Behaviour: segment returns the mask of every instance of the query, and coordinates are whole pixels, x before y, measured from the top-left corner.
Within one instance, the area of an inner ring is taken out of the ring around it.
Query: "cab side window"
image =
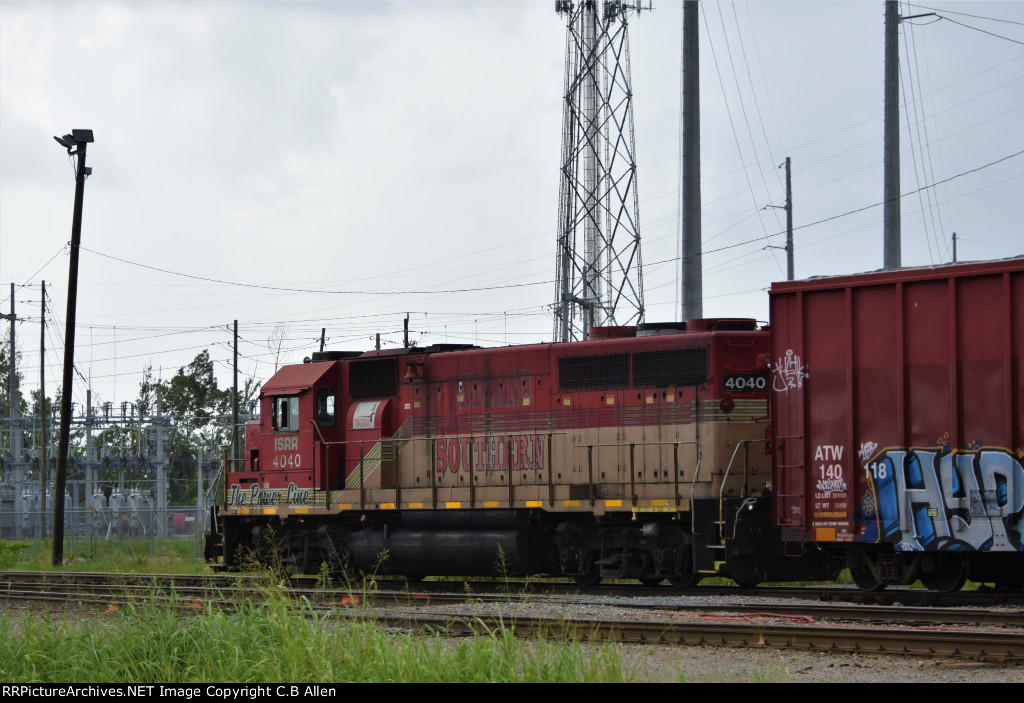
[[[284,397],[274,397],[272,404],[272,425],[275,430],[281,432],[297,432],[299,428],[299,405],[297,396],[288,396]]]
[[[335,405],[336,399],[333,389],[327,388],[323,388],[318,391],[316,400],[317,408],[317,422],[322,427],[332,427],[335,425],[336,417]]]

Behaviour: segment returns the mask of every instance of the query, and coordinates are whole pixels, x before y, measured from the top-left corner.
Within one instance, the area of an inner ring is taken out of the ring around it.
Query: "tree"
[[[182,367],[168,382],[153,382],[151,367],[147,369],[139,389],[138,404],[141,412],[148,415],[155,414],[155,395],[157,387],[161,388],[163,412],[171,421],[171,431],[166,447],[170,483],[169,500],[173,503],[192,503],[196,494],[196,477],[200,456],[204,454],[209,458],[209,450],[229,443],[231,439],[232,403],[232,389],[219,389],[214,372],[214,366],[208,350],[202,350],[188,366]],[[258,386],[254,378],[247,378],[239,394],[239,412],[245,413],[249,399],[254,395]]]
[[[287,336],[288,328],[286,323],[282,323],[275,326],[267,340],[267,346],[274,358],[274,371],[275,373],[279,370],[284,351],[283,347]]]
[[[10,385],[11,348],[10,333],[9,330],[0,341],[0,423],[7,428],[10,415],[11,400]],[[24,417],[28,411],[28,404],[25,398],[23,376],[20,370],[16,370],[16,382],[19,389],[19,402],[20,416]],[[0,434],[0,448],[6,451],[10,451],[10,433],[5,431]],[[16,368],[20,368],[21,354],[17,351],[14,357],[16,364]],[[28,438],[23,438],[23,446],[28,446],[25,442]]]

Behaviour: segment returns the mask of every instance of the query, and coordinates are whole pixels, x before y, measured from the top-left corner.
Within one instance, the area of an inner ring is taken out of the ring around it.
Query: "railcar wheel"
[[[994,584],[995,588],[1001,591],[1012,592],[1016,592],[1024,589],[1024,577],[1005,577],[995,581]]]
[[[668,578],[669,582],[673,587],[681,589],[686,589],[695,587],[702,579],[701,575],[692,573],[683,575],[671,576]]]
[[[930,569],[926,568],[926,572],[921,575],[921,582],[930,590],[946,593],[959,591],[965,583],[967,578],[966,562],[958,557],[936,558],[930,562]]]
[[[576,582],[578,586],[582,586],[588,588],[601,582],[601,570],[596,567],[592,559],[582,574],[575,574],[571,579]]]
[[[866,565],[859,568],[850,568],[850,574],[854,583],[860,590],[868,592],[875,592],[883,590],[887,585],[878,580]]]

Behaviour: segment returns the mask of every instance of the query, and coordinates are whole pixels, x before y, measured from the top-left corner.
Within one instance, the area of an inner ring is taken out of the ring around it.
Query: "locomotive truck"
[[[224,502],[214,510],[206,557],[219,568],[238,568],[247,558],[282,564],[296,573],[371,571],[408,576],[534,574],[571,577],[584,586],[610,577],[687,587],[713,574],[747,585],[773,581],[831,580],[848,567],[857,586],[869,590],[920,579],[933,590],[957,590],[968,577],[1015,589],[1024,584],[1020,517],[1024,512],[1024,257],[1000,261],[775,283],[770,291],[770,325],[737,318],[592,329],[588,341],[489,348],[448,344],[364,352],[325,351],[280,370],[260,388],[260,419],[246,424],[244,458],[226,463]]]

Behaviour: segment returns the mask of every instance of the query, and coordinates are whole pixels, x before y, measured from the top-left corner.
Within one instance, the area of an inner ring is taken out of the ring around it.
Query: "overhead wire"
[[[761,209],[751,183],[744,156],[728,99],[727,93],[713,42],[710,42],[713,60],[722,92],[727,114],[747,185],[748,191],[751,197],[753,208],[758,214],[758,221],[761,227],[766,242],[768,234],[761,216]],[[710,28],[703,4],[700,9],[710,38]],[[721,15],[721,9],[719,5],[719,11],[724,33],[724,19]],[[781,265],[776,258],[776,265],[781,269]],[[728,42],[726,37],[726,45],[728,51]],[[729,51],[731,62],[731,49]],[[742,108],[742,99],[740,101]]]
[[[391,290],[386,291],[310,289],[285,287],[225,280],[195,275],[140,263],[80,246],[81,250],[106,258],[130,265],[167,274],[224,285],[292,293],[307,293],[337,295],[365,295],[388,296],[425,294],[433,295],[472,292],[479,292],[489,290],[503,290],[549,284],[554,281],[547,281],[454,289]]]
[[[932,188],[1001,163],[1024,154],[1024,149],[975,168],[968,170],[934,183],[926,185],[914,190],[900,195],[901,199],[915,194],[923,188]],[[874,203],[794,227],[794,231],[811,227],[874,208],[883,205],[885,200]],[[760,237],[710,250],[706,250],[704,253],[712,253],[759,242],[764,238]],[[768,236],[779,236],[785,234],[785,231],[779,231]]]
[[[921,141],[919,124],[924,117],[918,115],[918,100],[914,94],[915,84],[912,78],[910,54],[910,32],[905,32],[906,40],[901,42],[906,61],[900,62],[898,79],[900,90],[903,96],[903,105],[907,118],[908,128],[907,133],[910,143],[910,151],[916,184],[920,187],[922,167],[919,172],[918,165],[917,149],[914,145],[914,139],[915,131],[911,125],[918,125],[917,134],[919,145]],[[932,245],[932,237],[929,231],[926,209],[924,203],[925,194],[919,191],[918,199],[921,206],[922,222],[925,242],[928,250],[931,263],[935,263],[935,256]],[[907,79],[903,80],[902,71],[905,64],[907,71]],[[913,99],[908,101],[906,92],[908,85]],[[922,162],[924,158],[924,145],[920,145]],[[911,120],[911,109],[914,113]]]
[[[1021,151],[1003,158],[957,175],[943,181],[946,182],[955,178],[972,173],[987,167],[1014,157],[1020,155]],[[876,206],[881,203],[877,203],[872,205],[867,206],[821,220],[803,225],[800,226],[800,228],[808,227],[828,221],[872,207]],[[732,248],[746,244],[755,243],[762,240],[759,238],[746,242],[738,243],[712,250],[709,250],[708,253],[712,253]],[[179,351],[182,349],[190,350],[199,348],[205,345],[196,345],[174,350],[165,350],[162,352],[150,352],[151,355],[155,353],[166,353],[172,351]],[[654,261],[650,263],[653,267],[662,262]],[[132,375],[130,374],[113,374],[117,376]],[[905,197],[914,193],[907,193],[900,197]],[[482,316],[483,313],[472,313],[477,316]],[[145,354],[141,355],[132,355],[133,358],[139,356],[145,356]],[[926,187],[932,187],[937,184],[933,184],[930,186],[923,186]],[[187,330],[180,332],[185,334]],[[246,340],[254,344],[251,340]],[[79,371],[79,375],[81,378],[81,372]],[[525,334],[532,334],[530,333],[522,333]]]
[[[912,7],[950,14],[971,17],[977,19],[981,19],[998,22],[1017,25],[1024,26],[1024,22],[1010,20],[985,16],[977,15],[932,7],[907,2],[907,7]]]
[[[768,153],[768,161],[773,162],[778,158],[771,148],[771,142],[768,137],[753,81],[747,56],[746,49],[735,3],[731,5],[742,57],[754,106],[755,112]],[[783,180],[777,169],[773,169],[779,187],[784,191],[785,187]],[[763,180],[765,174],[760,169],[760,160],[758,157],[758,168]],[[755,157],[759,156],[755,149]],[[750,142],[754,143],[753,135]]]
[[[922,118],[919,125],[923,131],[924,155],[927,160],[927,173],[922,175],[933,183],[936,179],[934,163],[935,159],[931,149],[932,141],[929,132],[929,125],[930,119],[924,119],[925,109],[925,97],[920,76],[920,70],[922,63],[918,58],[917,45],[917,32],[911,30],[908,34],[914,57],[914,72],[918,94],[922,109]],[[945,235],[947,231],[942,213],[942,209],[938,204],[939,194],[936,189],[929,189],[927,193],[929,202],[933,236],[935,240],[936,250],[941,257],[943,249],[948,256],[950,252]],[[936,142],[935,147],[941,159],[941,142]],[[926,73],[929,77],[929,89],[930,87],[930,73]],[[919,136],[919,142],[923,140]],[[934,113],[931,118],[935,117]]]
[[[959,26],[979,32],[997,38],[1024,46],[1024,42],[1007,37],[976,27],[951,19],[951,18],[940,15],[940,18]]]
[[[15,287],[15,295],[19,289],[20,290],[30,285],[30,282],[54,260],[59,255],[64,251],[69,248],[70,243],[66,243],[38,269],[26,279],[26,282],[20,285]],[[0,303],[6,302],[10,300],[11,296],[9,294],[0,301]]]

